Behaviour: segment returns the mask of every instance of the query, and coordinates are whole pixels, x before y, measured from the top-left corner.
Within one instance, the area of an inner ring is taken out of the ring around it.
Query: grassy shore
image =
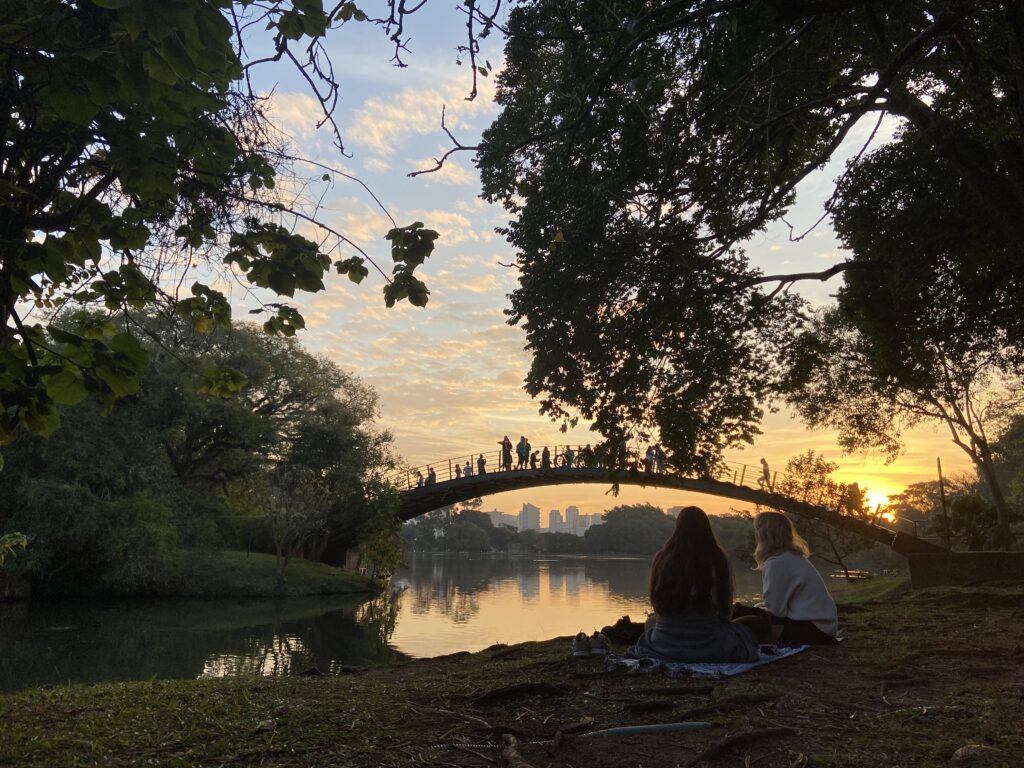
[[[854,768],[946,766],[958,748],[975,743],[998,749],[1004,757],[991,765],[1022,766],[1024,697],[1024,586],[1007,586],[841,595],[840,616],[850,638],[840,646],[815,649],[737,677],[715,680],[607,673],[599,659],[573,660],[565,638],[418,661],[336,677],[164,681],[47,688],[0,696],[0,766],[393,766],[440,765],[473,768],[507,765],[517,768],[695,766],[781,768],[824,766]],[[711,729],[691,732],[587,739],[580,734],[609,727],[681,721],[711,721]],[[502,738],[519,742],[502,756]]]
[[[299,559],[290,561],[285,572],[286,582],[282,593],[276,587],[276,558],[272,555],[231,550],[185,550],[178,554],[160,582],[146,589],[149,593],[164,596],[187,597],[244,596],[290,596],[343,594],[374,591],[375,585],[369,578],[331,566]]]

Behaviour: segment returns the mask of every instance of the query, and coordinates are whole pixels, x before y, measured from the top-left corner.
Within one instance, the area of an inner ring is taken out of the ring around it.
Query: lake
[[[44,601],[0,604],[0,690],[13,690],[34,685],[160,678],[184,679],[230,675],[287,675],[315,668],[328,675],[342,672],[346,667],[382,665],[406,658],[479,650],[495,643],[514,643],[593,631],[626,614],[641,621],[649,609],[646,594],[649,559],[523,557],[415,554],[394,577],[392,593],[372,598],[343,596],[287,599],[165,599]],[[736,599],[752,600],[760,589],[760,574],[741,567],[737,572]]]

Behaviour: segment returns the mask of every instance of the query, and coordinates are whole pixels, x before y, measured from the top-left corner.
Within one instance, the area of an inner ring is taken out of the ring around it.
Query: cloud
[[[371,97],[354,113],[351,128],[346,132],[351,143],[365,148],[376,157],[390,157],[409,136],[441,133],[441,112],[445,107],[445,125],[453,132],[470,129],[473,120],[496,112],[493,104],[494,80],[490,78],[479,81],[480,93],[473,102],[465,102],[465,83],[461,73],[454,73],[448,80],[433,87],[421,88],[406,88],[390,98]]]
[[[444,161],[440,169],[423,175],[419,178],[427,183],[438,183],[456,185],[463,185],[474,184],[478,182],[478,176],[450,157]],[[435,168],[437,160],[448,150],[440,149],[436,156],[410,161],[409,166],[410,170],[420,171]]]
[[[320,104],[310,95],[299,92],[275,92],[267,96],[267,114],[278,129],[296,139],[308,140],[313,138],[317,131],[316,124],[323,114]]]
[[[427,227],[437,230],[440,237],[436,244],[439,247],[448,247],[469,241],[478,242],[493,240],[495,236],[490,230],[478,227],[464,214],[447,210],[436,209],[432,210],[418,209],[410,211],[407,215],[416,220],[423,221]]]

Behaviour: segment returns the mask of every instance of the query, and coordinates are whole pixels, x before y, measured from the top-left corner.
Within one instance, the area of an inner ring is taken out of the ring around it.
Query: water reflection
[[[367,601],[365,597],[304,598],[283,600],[171,600],[43,602],[0,604],[0,691],[42,684],[159,678],[187,678],[230,675],[287,675],[315,667],[327,674],[341,672],[344,667],[386,664],[406,655],[433,656],[464,650],[478,650],[498,642],[512,643],[594,631],[626,613],[639,620],[647,613],[647,559],[454,556],[418,556],[394,576],[395,595],[383,594]],[[759,574],[741,569],[737,574],[737,598],[750,599],[760,588]]]
[[[40,602],[0,604],[0,690],[43,684],[160,678],[182,679],[207,676],[293,674],[315,666],[324,672],[337,671],[344,665],[374,665],[388,663],[401,656],[387,644],[395,625],[397,605],[385,595],[363,605],[365,598],[305,598],[282,601],[260,600],[181,600]]]

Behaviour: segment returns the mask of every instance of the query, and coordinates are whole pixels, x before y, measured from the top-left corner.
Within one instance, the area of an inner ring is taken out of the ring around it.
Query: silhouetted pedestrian
[[[486,460],[481,452],[477,460],[477,473],[480,475],[484,475],[486,472],[485,468],[486,466]]]
[[[460,479],[462,475],[462,470],[460,465],[456,462],[454,469],[455,479]]]
[[[769,466],[765,458],[761,457],[760,462],[762,469],[762,475],[758,481],[759,485],[762,490],[766,489],[771,490],[771,476]]]
[[[659,443],[654,445],[654,453],[655,471],[660,474],[664,473],[665,461],[665,454]]]
[[[421,489],[424,485],[424,477],[421,471],[417,470],[416,471],[417,478],[416,483],[416,487]]]
[[[437,480],[436,475],[432,467],[428,467],[426,481],[425,485],[431,485],[435,484]]]
[[[499,464],[499,471],[507,471],[512,469],[512,444],[508,436],[506,434],[503,439],[499,444],[501,448]]]
[[[470,459],[467,460],[463,469],[463,473],[464,477],[471,477],[473,474],[473,468]]]
[[[563,466],[566,468],[571,468],[574,466],[575,458],[575,453],[571,446],[566,446],[563,456],[564,456]]]
[[[655,455],[654,446],[649,446],[645,453],[644,464],[644,473],[652,473],[654,469]]]
[[[545,446],[542,451],[541,458],[541,469],[546,470],[551,468],[551,456],[549,448]]]
[[[516,469],[521,470],[526,468],[530,450],[529,444],[525,436],[521,436],[519,441],[516,446],[517,460],[517,464]]]
[[[539,452],[535,451],[531,453],[529,461],[530,465],[530,469],[537,470],[538,460],[538,453]]]

